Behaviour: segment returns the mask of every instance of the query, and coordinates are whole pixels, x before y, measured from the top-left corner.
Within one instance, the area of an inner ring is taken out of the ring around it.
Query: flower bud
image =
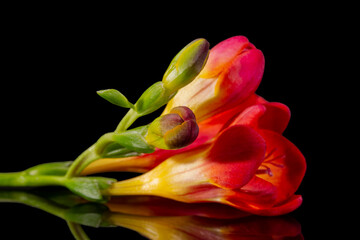
[[[209,44],[207,40],[203,39],[196,39],[183,48],[174,58],[171,62],[168,68],[163,77],[163,81],[165,88],[172,92],[176,92],[178,90],[191,82],[200,72],[204,66],[206,62],[208,56],[209,50]]]
[[[179,106],[171,110],[169,114],[164,115],[157,118],[150,124],[146,137],[146,141],[151,145],[163,149],[176,149],[184,147],[192,143],[198,136],[199,130],[198,126],[196,122],[195,116],[191,110],[187,107]]]

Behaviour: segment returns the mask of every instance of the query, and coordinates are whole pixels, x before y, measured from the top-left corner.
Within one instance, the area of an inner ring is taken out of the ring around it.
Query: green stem
[[[65,182],[65,178],[61,176],[41,175],[29,175],[24,172],[17,172],[13,173],[0,173],[0,187],[24,187],[45,186],[64,186]]]
[[[114,140],[114,134],[112,131],[111,133],[107,133],[105,134],[101,137],[98,140],[95,144],[95,148],[94,151],[99,155],[101,155],[103,152],[105,148],[108,144],[113,142]]]
[[[96,152],[96,144],[95,144],[91,146],[81,154],[78,156],[70,167],[65,176],[66,178],[70,178],[75,176],[79,176],[84,168],[92,162],[100,158],[100,157]]]
[[[134,123],[136,119],[140,117],[140,115],[133,109],[129,109],[129,111],[127,113],[120,122],[117,127],[115,131],[113,132],[118,133],[119,133],[124,131],[128,129],[132,124],[133,123]]]
[[[113,137],[114,133],[119,133],[124,131],[131,126],[131,125],[136,119],[140,117],[140,116],[135,110],[131,108],[120,122],[116,129],[113,133],[108,133],[99,138],[99,140],[80,155],[77,158],[70,167],[66,174],[66,178],[69,178],[81,175],[82,170],[92,162],[100,158],[101,154],[104,149],[109,143],[113,142]]]
[[[80,176],[82,171],[92,162],[100,158],[102,153],[105,148],[109,143],[113,142],[113,139],[114,133],[107,133],[98,139],[98,141],[82,153],[72,164],[68,170],[65,177],[69,178],[77,176]]]

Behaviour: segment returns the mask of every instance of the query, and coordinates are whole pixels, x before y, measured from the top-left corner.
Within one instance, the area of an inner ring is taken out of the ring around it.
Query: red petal
[[[304,176],[306,168],[306,163],[304,157],[295,145],[279,134],[278,133],[266,130],[262,130],[258,132],[265,138],[267,148],[264,162],[262,164],[259,169],[257,176],[273,184],[277,189],[277,202],[281,202],[292,196],[298,188]]]
[[[257,105],[266,102],[264,99],[254,94],[247,99],[247,100],[235,107],[226,111],[221,112],[205,120],[198,123],[200,131],[197,141],[199,141],[199,139],[206,138],[206,141],[212,138],[217,135],[223,130],[228,127],[234,121],[233,119],[235,118],[250,106]]]
[[[246,126],[235,126],[225,129],[216,140],[207,157],[210,164],[207,165],[208,171],[204,170],[204,173],[208,175],[212,183],[222,187],[231,189],[238,188],[246,184],[253,177],[264,157],[265,149],[265,143],[262,137],[254,130]]]
[[[291,197],[286,201],[271,208],[259,209],[255,209],[248,211],[256,214],[266,216],[274,216],[283,215],[291,212],[298,208],[301,205],[302,201],[302,197],[299,195],[294,195]]]
[[[271,130],[277,132],[281,134],[286,128],[289,122],[290,118],[290,112],[289,108],[285,105],[281,103],[273,102],[269,102],[271,103],[265,103],[264,106],[266,107],[266,111],[264,115],[259,119],[258,127],[261,129],[266,129]]]
[[[227,69],[219,77],[219,81],[217,81],[216,90],[218,94],[223,96],[222,98],[224,99],[223,104],[228,108],[235,106],[239,103],[243,101],[255,92],[261,81],[264,69],[264,57],[261,51],[255,48],[246,51],[242,53],[234,59]]]
[[[258,126],[259,119],[264,115],[266,111],[266,107],[263,105],[259,105],[254,105],[247,108],[236,117],[233,121],[230,126],[241,125],[245,125],[249,126],[253,128],[257,128]]]
[[[246,125],[250,126],[254,128],[265,129],[271,130],[280,133],[282,133],[286,128],[290,119],[290,113],[289,109],[286,105],[279,103],[273,102],[271,103],[267,103],[255,105],[251,106],[247,108],[237,117],[233,121],[230,125]]]
[[[299,195],[293,195],[286,201],[280,204],[271,207],[267,207],[263,208],[241,202],[237,202],[233,199],[229,199],[232,200],[228,202],[228,204],[237,208],[243,211],[258,215],[267,216],[277,216],[287,214],[293,211],[299,207],[301,205],[302,201],[302,197]]]
[[[200,75],[205,78],[209,78],[217,76],[233,59],[247,47],[252,47],[253,45],[249,42],[247,38],[243,36],[236,36],[225,40],[219,43],[214,47],[211,50],[206,64]]]
[[[271,207],[275,204],[276,198],[276,188],[270,183],[258,177],[254,176],[247,184],[238,189],[233,190],[232,194],[225,200],[235,205],[239,206],[246,205],[244,206],[250,205],[255,208],[266,208]]]

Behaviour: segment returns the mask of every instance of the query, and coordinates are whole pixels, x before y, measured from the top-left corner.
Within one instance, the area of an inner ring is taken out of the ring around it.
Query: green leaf
[[[106,100],[115,105],[126,108],[134,108],[134,105],[127,100],[127,99],[122,93],[115,89],[105,89],[107,90],[103,90],[97,91],[97,94]]]
[[[71,178],[66,180],[65,185],[69,190],[78,195],[89,201],[102,202],[106,202],[106,200],[102,195],[100,190],[108,188],[111,184],[115,182],[117,180],[107,178],[97,177],[74,177],[76,178]]]
[[[114,134],[114,141],[126,148],[133,151],[143,153],[152,153],[154,150],[154,148],[146,142],[145,137],[146,134],[148,129],[148,126],[143,126],[123,132],[122,133]]]

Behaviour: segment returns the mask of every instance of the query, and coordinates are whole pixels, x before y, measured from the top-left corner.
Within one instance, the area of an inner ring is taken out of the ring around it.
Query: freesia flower
[[[247,38],[243,36],[236,36],[223,41],[211,49],[206,65],[195,80],[178,91],[174,98],[167,105],[163,114],[169,113],[171,109],[177,106],[187,106],[194,112],[199,126],[199,135],[196,140],[192,144],[185,148],[170,151],[166,150],[158,149],[153,153],[133,157],[119,158],[106,158],[95,161],[84,170],[82,174],[85,175],[102,172],[115,171],[124,171],[145,172],[151,169],[169,157],[188,150],[205,143],[217,135],[227,121],[242,112],[245,108],[254,104],[266,102],[266,101],[254,93],[260,82],[264,69],[264,58],[262,52],[249,42]]]
[[[247,212],[260,215],[278,215],[290,212],[297,208],[302,202],[302,197],[294,194],[301,182],[305,171],[304,158],[295,146],[279,134],[268,130],[261,130],[261,134],[249,126],[237,125],[228,128],[219,135],[214,142],[202,145],[196,148],[171,157],[166,160],[150,171],[137,177],[115,183],[107,192],[111,195],[155,195],[189,203],[198,202],[216,202],[226,204]]]
[[[167,106],[163,114],[168,113],[168,109],[181,105],[187,106],[192,109],[198,121],[199,129],[199,134],[196,140],[187,147],[177,150],[157,150],[151,154],[145,154],[134,157],[115,159],[102,159],[94,163],[84,170],[84,174],[108,171],[125,171],[148,172],[138,177],[116,183],[108,192],[112,195],[154,195],[168,198],[188,203],[203,202],[217,202],[235,207],[243,211],[261,215],[278,215],[288,213],[299,207],[302,201],[301,196],[295,194],[305,173],[306,165],[304,157],[295,145],[282,136],[290,118],[290,110],[282,103],[268,102],[254,93],[261,79],[264,61],[261,52],[257,49],[243,37],[235,37],[226,40],[214,47],[211,51],[206,65],[201,73],[188,87],[181,89],[171,102]]]

